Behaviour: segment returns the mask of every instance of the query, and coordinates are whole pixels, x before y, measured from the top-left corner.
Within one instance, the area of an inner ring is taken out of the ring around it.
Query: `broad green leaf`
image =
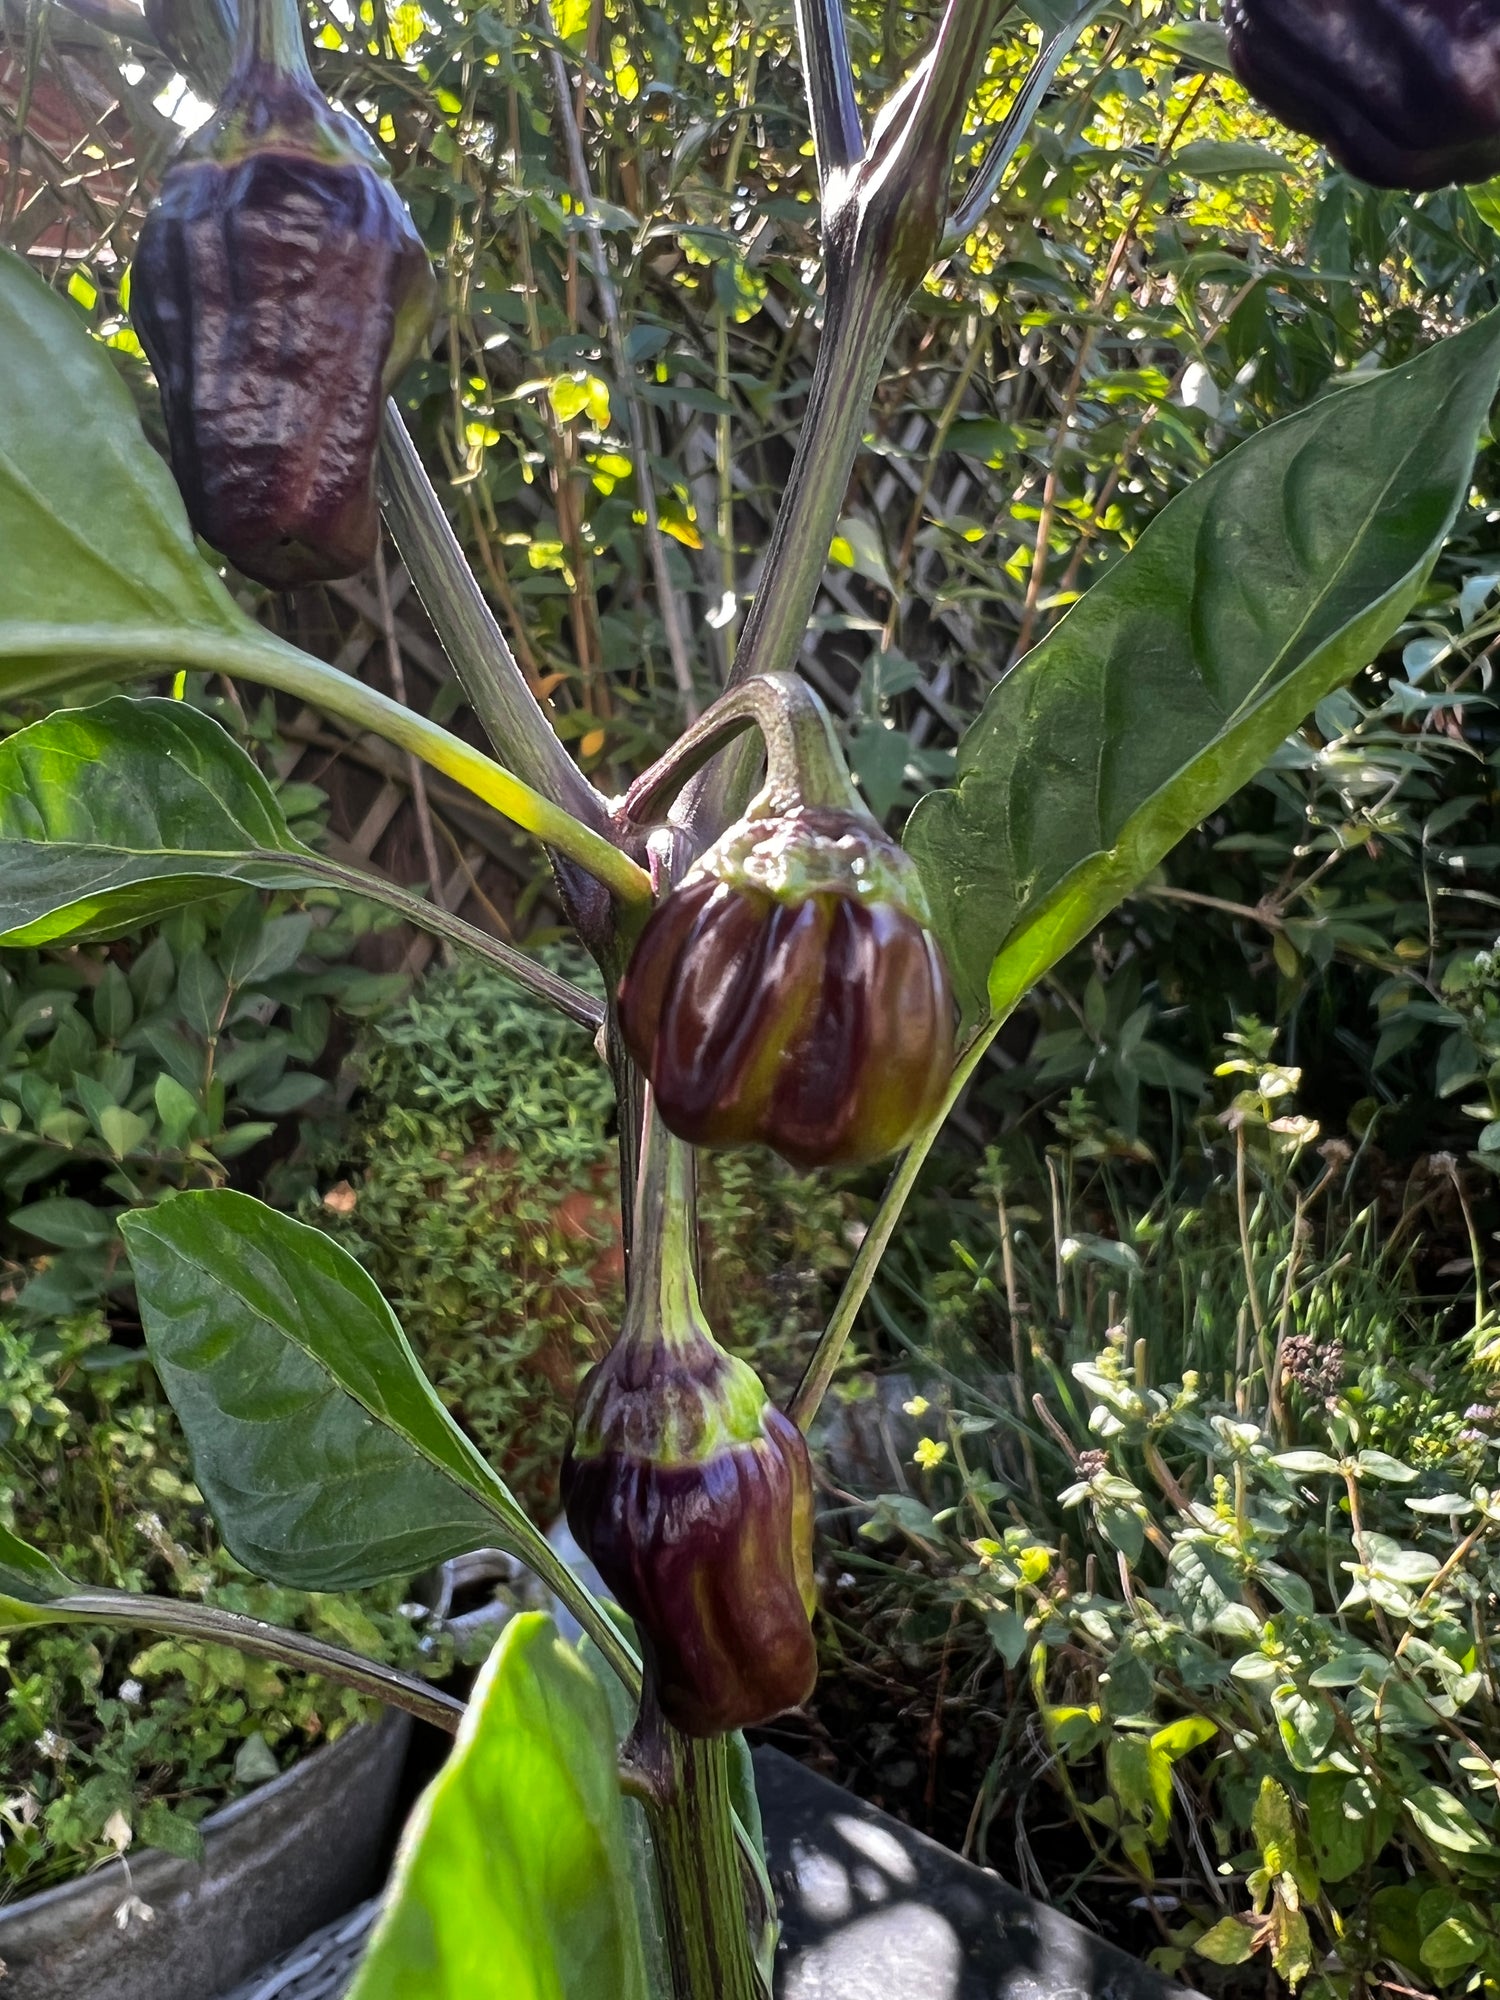
[[[320,1232],[232,1190],[185,1193],[122,1219],[151,1358],[186,1432],[199,1485],[234,1556],[265,1579],[302,1590],[342,1590],[413,1572],[491,1541],[512,1544],[523,1522],[513,1498],[443,1409],[378,1288],[350,1254]]]
[[[90,708],[60,711],[0,742],[0,945],[35,945],[57,940],[117,937],[187,902],[247,884],[264,888],[313,886],[321,878],[307,866],[315,860],[291,835],[265,777],[218,724],[180,701],[116,698]]]
[[[1289,1797],[1284,1787],[1268,1775],[1263,1777],[1252,1815],[1252,1833],[1263,1859],[1268,1851],[1275,1850],[1285,1857],[1295,1849],[1297,1833]]]
[[[1291,1683],[1273,1692],[1272,1703],[1282,1740],[1293,1768],[1301,1772],[1315,1772],[1329,1749],[1337,1724],[1337,1716],[1331,1701],[1321,1700],[1303,1692]]]
[[[959,747],[957,787],[922,800],[907,828],[968,1015],[1002,1015],[1196,826],[1257,771],[1310,710],[1378,653],[1416,597],[1466,496],[1475,447],[1500,375],[1500,315],[1492,315],[1402,367],[1344,388],[1245,443],[1165,508],[1134,548],[1089,591],[1046,639],[1000,681]]]
[[[1462,1801],[1444,1789],[1430,1784],[1421,1786],[1404,1800],[1405,1808],[1420,1830],[1437,1845],[1457,1853],[1488,1854],[1494,1851],[1494,1837],[1480,1825]]]
[[[193,636],[205,666],[213,665],[212,645],[227,638],[275,644],[242,612],[196,548],[180,496],[165,464],[145,441],[129,393],[103,347],[89,338],[74,309],[9,251],[0,251],[0,352],[5,356],[5,392],[0,401],[0,691],[7,695],[65,680],[87,665],[118,660],[159,661],[151,635]]]
[[[1280,1896],[1272,1904],[1272,1966],[1290,1990],[1295,1992],[1312,1967],[1313,1958],[1310,1928],[1306,1915],[1300,1907],[1292,1908]]]
[[[1405,1464],[1387,1452],[1371,1449],[1363,1449],[1357,1454],[1356,1469],[1358,1474],[1375,1478],[1398,1484],[1406,1484],[1415,1481],[1419,1475],[1417,1470]]]
[[[589,1018],[590,1002],[519,952],[399,887],[328,861],[294,840],[274,793],[252,761],[217,723],[180,701],[115,698],[88,709],[62,710],[0,742],[0,945],[35,945],[65,939],[107,939],[126,933],[187,903],[240,887],[295,889],[330,886],[369,898],[481,955],[578,1018]],[[216,1033],[227,992],[225,972],[199,955],[187,957],[178,976],[178,997],[202,1034]],[[297,914],[257,924],[262,946],[236,971],[240,980],[264,979],[294,963],[308,934],[309,918]],[[301,1107],[313,1085],[303,1079],[280,1086],[280,1095],[251,1101],[255,1108],[280,1113]],[[118,1122],[134,1114],[120,1112],[104,1139],[121,1156],[140,1140]],[[309,660],[315,673],[352,687],[346,677]]]
[[[647,1988],[618,1781],[614,1732],[602,1688],[544,1616],[527,1613],[511,1620],[479,1680],[452,1755],[420,1803],[405,1836],[387,1901],[349,2000],[646,2000]]]
[[[1207,1716],[1187,1716],[1179,1719],[1154,1732],[1150,1740],[1152,1747],[1174,1761],[1213,1740],[1219,1733],[1219,1726]]]
[[[1421,1963],[1436,1973],[1450,1975],[1474,1963],[1484,1954],[1488,1940],[1481,1924],[1473,1916],[1454,1916],[1446,1919],[1427,1934],[1421,1946]]]
[[[1255,1948],[1254,1935],[1249,1923],[1229,1915],[1222,1919],[1200,1937],[1193,1946],[1195,1952],[1216,1964],[1233,1966],[1245,1963],[1253,1956]]]
[[[1340,1462],[1328,1453],[1313,1449],[1298,1449],[1277,1454],[1273,1462],[1282,1470],[1301,1476],[1307,1476],[1320,1474],[1337,1475],[1340,1470]]]
[[[97,1248],[107,1243],[113,1234],[115,1211],[78,1197],[57,1195],[11,1210],[7,1220],[11,1228],[25,1233],[54,1248],[67,1249]]]
[[[1421,1972],[1421,1948],[1425,1935],[1419,1912],[1426,1893],[1420,1880],[1403,1882],[1376,1890],[1370,1898],[1370,1908],[1380,1949],[1399,1965]]]
[[[1172,1788],[1170,1759],[1154,1751],[1146,1737],[1116,1733],[1106,1746],[1106,1771],[1111,1790],[1126,1812],[1146,1825],[1153,1840],[1164,1837],[1170,1814]]]
[[[54,1622],[48,1608],[53,1601],[73,1593],[78,1586],[42,1554],[0,1524],[0,1631],[30,1624]]]
[[[1208,1536],[1193,1539],[1181,1538],[1174,1542],[1168,1565],[1169,1579],[1175,1588],[1184,1619],[1194,1634],[1206,1633],[1238,1597],[1239,1581],[1231,1558]]]
[[[1309,1777],[1307,1797],[1310,1838],[1320,1878],[1328,1884],[1344,1881],[1377,1858],[1394,1830],[1397,1809],[1384,1797],[1377,1797],[1363,1780],[1351,1780],[1343,1773],[1328,1770]]]

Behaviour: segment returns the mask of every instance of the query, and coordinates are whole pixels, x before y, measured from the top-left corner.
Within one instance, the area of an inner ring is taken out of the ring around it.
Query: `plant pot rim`
[[[246,1822],[291,1799],[314,1783],[335,1783],[344,1764],[352,1769],[385,1750],[400,1755],[410,1728],[409,1719],[389,1709],[370,1722],[358,1723],[295,1761],[288,1769],[206,1816],[199,1827],[206,1845],[224,1846]],[[0,1963],[4,1958],[3,1937],[6,1928],[65,1904],[79,1906],[104,1899],[112,1909],[123,1894],[135,1893],[149,1904],[153,1888],[160,1894],[176,1886],[185,1873],[205,1865],[159,1850],[144,1850],[137,1859],[122,1854],[52,1887],[0,1904]]]
[[[778,2000],[995,2000],[1204,2000],[1106,1939],[905,1825],[774,1748],[760,1746],[752,1753],[781,1925],[775,1981]],[[379,1899],[308,1938],[281,1960],[262,1968],[228,2000],[336,2000],[350,1988],[380,1908]]]
[[[778,2000],[918,2000],[1125,2000],[1203,2000],[1196,1994],[1061,1912],[1034,1899],[768,1745],[752,1753],[782,1925],[775,1982]]]

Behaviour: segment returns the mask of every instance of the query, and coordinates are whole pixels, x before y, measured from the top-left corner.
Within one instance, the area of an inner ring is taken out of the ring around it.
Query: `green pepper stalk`
[[[732,671],[733,684],[794,667],[802,648],[887,349],[911,293],[923,281],[947,234],[955,153],[975,81],[994,42],[994,27],[1014,0],[948,0],[929,56],[881,109],[867,144],[863,144],[836,7],[828,0],[799,0],[797,21],[805,42],[820,169],[827,292],[824,328],[794,464]],[[687,819],[709,839],[737,812],[748,791],[745,754],[741,745],[698,779],[686,807]]]
[[[627,1313],[617,1344],[584,1382],[562,1477],[569,1526],[641,1633],[648,1682],[667,1722],[687,1736],[708,1737],[761,1723],[808,1698],[815,1678],[812,1481],[806,1446],[795,1426],[772,1404],[753,1369],[718,1345],[703,1315],[695,1275],[693,1160],[648,1108]]]

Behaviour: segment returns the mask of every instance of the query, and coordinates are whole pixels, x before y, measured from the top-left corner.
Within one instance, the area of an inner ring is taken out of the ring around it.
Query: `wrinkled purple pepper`
[[[631,1054],[650,1080],[663,1121],[681,1140],[710,1148],[764,1142],[799,1169],[873,1162],[901,1148],[942,1101],[954,1061],[954,1010],[949,974],[931,931],[914,866],[871,820],[840,808],[806,807],[743,822],[698,861],[652,915],[636,947],[619,992],[621,1028]]]
[[[807,1448],[797,1427],[770,1403],[752,1370],[722,1351],[705,1330],[688,1329],[671,1338],[625,1335],[583,1384],[573,1439],[563,1463],[562,1486],[569,1525],[616,1599],[635,1621],[662,1713],[682,1733],[703,1738],[757,1725],[808,1699],[815,1682],[812,1474]]]
[[[1487,180],[1500,173],[1500,0],[1224,0],[1230,54],[1235,73],[1248,91],[1287,125],[1322,142],[1342,168],[1378,186],[1418,191]]]
[[[358,127],[328,106],[311,79],[258,60],[238,62],[215,118],[172,165],[141,232],[132,278],[131,315],[160,384],[174,471],[195,531],[248,577],[283,588],[350,575],[370,563],[378,534],[375,465],[385,396],[420,346],[431,318],[435,284],[425,250],[375,151]]]

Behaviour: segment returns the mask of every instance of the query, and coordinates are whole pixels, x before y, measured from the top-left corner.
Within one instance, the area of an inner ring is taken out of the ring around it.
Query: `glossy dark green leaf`
[[[350,1588],[417,1572],[451,1556],[494,1541],[510,1542],[523,1522],[511,1496],[443,1409],[375,1283],[350,1255],[325,1235],[234,1191],[186,1193],[122,1219],[151,1358],[186,1432],[198,1482],[232,1553],[261,1577],[312,1591]]]
[[[177,489],[166,466],[145,440],[129,393],[103,347],[89,338],[68,300],[49,289],[19,257],[0,250],[0,354],[4,354],[5,386],[0,405],[0,688],[8,694],[65,680],[90,664],[116,660],[152,663],[195,656],[212,666],[214,644],[228,639],[274,645],[242,612],[196,548]]]
[[[0,742],[0,945],[119,936],[189,901],[247,884],[265,888],[311,886],[320,879],[305,864],[313,859],[290,834],[270,787],[252,762],[216,722],[178,701],[115,698],[91,708],[60,711]]]
[[[477,1684],[450,1760],[423,1798],[407,1831],[386,1906],[348,2000],[646,2000],[647,1988],[618,1781],[614,1732],[603,1692],[576,1652],[561,1643],[548,1618],[526,1613],[509,1623]]]
[[[315,855],[291,835],[279,803],[254,763],[216,722],[178,701],[115,698],[90,708],[60,711],[0,742],[0,945],[35,945],[65,939],[106,939],[128,933],[184,904],[237,887],[296,889],[329,886],[376,901],[491,961],[565,1011],[597,1027],[598,1004],[521,953],[404,889]],[[256,911],[246,922],[261,942],[236,972],[241,980],[269,978],[295,961],[308,934],[307,916],[288,916],[265,923]],[[178,969],[178,994],[189,1020],[205,1035],[216,1033],[226,992],[224,971],[198,954]],[[104,986],[95,1000],[95,1020],[106,1033],[118,1033],[132,1004],[127,981],[120,980],[118,999]],[[281,1112],[296,1107],[286,1100],[264,1106]]]
[[[957,786],[921,801],[908,828],[968,1014],[1002,1014],[1152,870],[1174,845],[1253,775],[1316,703],[1366,665],[1396,629],[1428,574],[1467,492],[1475,447],[1500,375],[1500,316],[1492,315],[1402,367],[1344,388],[1247,442],[1166,507],[1139,542],[997,686],[959,747]]]
[[[7,1219],[9,1227],[37,1239],[50,1247],[64,1250],[100,1248],[112,1239],[116,1211],[78,1197],[55,1195],[12,1210]]]

